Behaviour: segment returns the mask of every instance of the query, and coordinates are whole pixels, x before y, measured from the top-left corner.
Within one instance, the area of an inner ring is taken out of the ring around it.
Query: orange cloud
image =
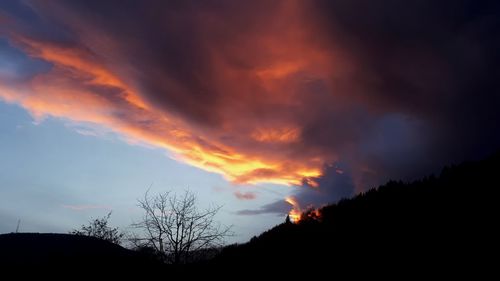
[[[300,130],[297,128],[257,128],[252,133],[251,137],[257,141],[262,142],[281,142],[285,143],[298,141],[300,138]]]
[[[22,45],[26,51],[30,56],[42,59],[55,64],[56,66],[65,68],[68,73],[73,75],[77,75],[88,84],[98,85],[118,88],[122,90],[125,100],[141,108],[145,108],[147,104],[135,92],[104,66],[96,62],[96,58],[84,50],[76,48],[67,48],[44,42],[38,42],[32,39],[25,37],[17,37],[17,43]]]
[[[108,127],[134,142],[141,142],[151,145],[168,149],[176,154],[177,159],[206,170],[223,174],[228,180],[239,183],[273,182],[284,184],[300,184],[304,177],[317,176],[321,173],[319,167],[311,167],[306,163],[284,164],[278,159],[264,155],[246,153],[237,147],[233,147],[203,137],[186,123],[168,113],[150,108],[142,98],[119,78],[104,67],[91,59],[91,55],[78,49],[66,48],[22,38],[20,43],[32,57],[39,58],[54,64],[50,72],[37,75],[26,85],[14,87],[0,86],[0,97],[8,102],[20,104],[39,120],[48,115],[80,122],[86,122]],[[261,128],[255,130],[251,137],[258,142],[292,142],[299,140],[299,130],[294,128],[274,129]]]
[[[144,72],[128,62],[131,56],[121,57],[125,52],[100,53],[100,41],[91,37],[95,28],[79,26],[77,35],[86,40],[75,44],[59,43],[19,34],[12,35],[10,40],[32,58],[40,59],[52,64],[51,70],[34,76],[29,82],[21,84],[0,83],[0,99],[23,106],[38,120],[50,116],[102,126],[121,134],[129,143],[139,143],[164,148],[174,153],[176,159],[206,170],[218,173],[234,183],[253,183],[266,182],[297,185],[320,176],[324,162],[335,160],[335,155],[320,149],[303,147],[302,120],[296,117],[297,113],[308,111],[309,93],[296,90],[313,81],[327,79],[332,71],[330,55],[310,39],[304,23],[300,18],[299,2],[290,1],[277,6],[275,13],[269,13],[274,21],[268,29],[250,27],[247,36],[222,37],[217,39],[204,39],[199,44],[204,51],[203,57],[209,64],[196,69],[182,70],[183,65],[168,76],[145,67]],[[206,13],[195,14],[201,22],[211,23],[195,25],[200,33],[217,34],[220,24]],[[202,115],[214,120],[206,124],[191,119],[193,111],[199,108],[213,115]],[[109,41],[118,40],[104,29],[97,32]],[[123,74],[124,66],[137,76]],[[159,85],[151,91],[147,80]],[[203,104],[205,91],[209,96]],[[198,87],[191,87],[192,83],[200,83]],[[183,81],[184,75],[193,80]]]

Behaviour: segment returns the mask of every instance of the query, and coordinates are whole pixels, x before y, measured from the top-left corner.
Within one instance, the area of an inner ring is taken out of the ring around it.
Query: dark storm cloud
[[[323,30],[323,44],[346,50],[354,66],[353,75],[333,86],[367,107],[347,113],[340,110],[329,110],[328,105],[316,103],[317,112],[315,121],[308,125],[304,146],[332,146],[341,151],[339,159],[354,166],[352,177],[359,190],[373,187],[389,179],[412,179],[432,172],[449,163],[484,157],[498,149],[500,142],[500,86],[499,82],[500,18],[500,4],[495,1],[317,1],[312,4],[317,17],[315,28]],[[319,188],[301,190],[295,195],[302,206],[332,202],[352,195],[352,192],[334,192],[347,185],[332,181],[340,175],[326,172],[318,181]],[[381,118],[372,118],[381,114],[385,115]],[[324,88],[318,87],[316,93]]]
[[[378,110],[401,113],[418,121],[406,126],[396,119],[379,122],[374,131],[390,136],[377,144],[377,135],[372,133],[364,136],[360,146],[354,162],[374,168],[378,167],[386,174],[385,178],[413,178],[432,171],[448,163],[484,157],[498,149],[500,142],[500,86],[498,78],[500,73],[500,36],[500,4],[496,1],[356,1],[318,1],[319,26],[332,34],[326,41],[349,48],[358,68],[352,84],[359,84],[359,98],[370,102]]]
[[[500,45],[500,4],[496,1],[375,1],[356,0],[354,1],[317,1],[319,19],[318,26],[333,34],[325,41],[332,40],[331,44],[342,45],[351,50],[351,55],[359,66],[355,80],[362,88],[361,98],[370,100],[373,105],[383,110],[390,110],[410,114],[429,122],[434,128],[437,143],[434,152],[443,153],[447,156],[458,153],[458,158],[483,155],[498,147],[500,132],[497,121],[499,116],[498,106],[500,100],[498,79],[500,58],[498,52]]]
[[[319,187],[300,190],[295,196],[301,205],[328,203],[377,185],[390,178],[410,179],[433,171],[447,163],[482,157],[497,149],[500,142],[500,97],[499,93],[500,5],[495,1],[457,1],[334,0],[322,1],[52,1],[5,9],[0,20],[6,18],[10,29],[1,31],[9,41],[32,57],[53,64],[55,69],[29,82],[31,95],[19,95],[16,89],[0,84],[0,97],[10,102],[18,103],[36,114],[50,114],[79,121],[99,123],[134,139],[175,151],[183,161],[222,174],[235,183],[249,183],[266,181],[299,185],[304,181]],[[241,211],[247,215],[279,211],[290,207],[282,201],[255,211]],[[345,164],[344,173],[329,169],[335,165]]]
[[[55,22],[61,21],[81,34],[79,40],[91,48],[99,48],[99,55],[104,55],[107,59],[119,64],[126,64],[134,70],[134,79],[145,96],[150,102],[171,111],[177,112],[184,117],[206,125],[220,121],[219,111],[213,109],[220,100],[232,97],[226,93],[220,92],[215,75],[218,70],[214,64],[213,52],[226,52],[229,57],[231,50],[226,50],[235,38],[242,36],[261,21],[269,20],[273,15],[272,8],[277,5],[266,1],[253,1],[248,3],[229,1],[150,1],[146,3],[135,1],[61,1],[57,3],[39,3],[34,6],[45,15],[51,15]],[[120,44],[117,49],[112,46],[103,46],[107,42],[98,36],[102,34],[108,40]],[[247,61],[235,61],[244,68]]]

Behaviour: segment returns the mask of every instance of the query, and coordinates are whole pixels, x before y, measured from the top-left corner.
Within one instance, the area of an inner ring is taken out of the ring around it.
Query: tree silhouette
[[[150,197],[147,191],[143,199],[139,200],[139,207],[143,209],[144,213],[142,221],[133,225],[135,227],[144,230],[145,236],[146,237],[135,239],[135,245],[143,247],[150,247],[154,248],[164,262],[175,264],[185,263],[189,261],[193,253],[222,245],[225,237],[230,234],[230,227],[220,225],[214,219],[221,207],[219,206],[213,206],[203,210],[197,209],[197,198],[192,192],[186,191],[180,196],[170,192],[161,193]]]
[[[121,244],[124,233],[121,233],[117,227],[113,228],[108,225],[110,216],[111,216],[112,212],[109,212],[105,217],[97,218],[92,221],[90,221],[88,225],[82,225],[80,229],[71,230],[70,234],[95,237],[104,240],[108,241],[115,244]]]

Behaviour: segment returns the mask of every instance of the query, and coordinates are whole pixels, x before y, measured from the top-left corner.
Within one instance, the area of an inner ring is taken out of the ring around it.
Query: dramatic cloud
[[[0,99],[23,106],[39,121],[48,115],[103,126],[121,134],[131,141],[166,148],[181,160],[201,168],[219,173],[234,183],[272,182],[308,186],[295,196],[304,205],[332,202],[378,184],[389,178],[412,178],[432,171],[446,163],[484,156],[498,148],[500,141],[499,49],[500,5],[495,1],[371,1],[367,0],[297,1],[92,1],[81,0],[22,4],[7,1],[0,15],[0,31],[9,48],[25,55],[11,56],[21,68],[16,72],[0,70]],[[241,211],[254,214],[290,207],[278,202],[258,210]]]

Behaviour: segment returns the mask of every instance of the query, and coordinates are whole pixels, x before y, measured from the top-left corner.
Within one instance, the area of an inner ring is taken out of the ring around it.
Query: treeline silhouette
[[[475,266],[495,268],[490,255],[496,255],[498,215],[499,213],[497,191],[500,187],[500,153],[478,162],[469,162],[444,168],[438,176],[431,176],[413,182],[391,181],[386,184],[358,195],[351,199],[345,199],[335,204],[321,208],[319,218],[305,214],[297,225],[286,222],[252,239],[247,244],[227,246],[212,262],[214,266],[229,265],[233,268],[246,265],[296,270],[306,268],[322,271],[334,271],[339,272],[352,268],[374,268],[378,270],[404,268],[420,271],[439,269],[450,267],[455,271]]]
[[[479,273],[496,268],[496,261],[498,234],[498,199],[496,190],[500,187],[500,153],[482,161],[465,163],[444,168],[440,174],[411,182],[391,181],[386,184],[335,204],[319,208],[319,216],[310,216],[306,213],[297,225],[287,221],[242,244],[229,245],[210,254],[219,252],[211,260],[176,266],[161,265],[151,254],[127,250],[117,245],[90,237],[50,234],[12,234],[0,235],[0,265],[19,263],[27,264],[41,262],[52,265],[69,264],[90,268],[89,265],[118,265],[122,272],[134,270],[151,274],[192,276],[202,274],[206,275],[232,271],[255,275],[265,268],[267,272],[292,274],[296,272],[326,273],[332,276],[343,273],[352,274],[355,268],[364,272],[405,270],[408,274],[438,269],[442,272],[448,270],[455,272],[473,268]]]

